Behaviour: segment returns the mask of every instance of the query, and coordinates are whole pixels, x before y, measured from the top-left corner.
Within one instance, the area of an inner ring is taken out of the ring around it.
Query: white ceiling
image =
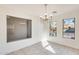
[[[21,10],[27,11],[31,14],[38,16],[42,15],[44,12],[44,5],[42,4],[7,4],[3,5],[0,5],[1,6],[12,9]],[[67,12],[77,9],[79,9],[79,4],[48,4],[48,13],[49,15],[52,11],[56,10],[57,12],[57,14],[61,14]]]

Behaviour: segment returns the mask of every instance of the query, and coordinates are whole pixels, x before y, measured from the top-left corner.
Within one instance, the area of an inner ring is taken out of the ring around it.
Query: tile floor
[[[71,48],[61,45],[54,43],[46,41],[42,41],[44,42],[40,42],[28,47],[26,47],[22,49],[12,52],[6,55],[79,55],[79,50],[78,50]]]

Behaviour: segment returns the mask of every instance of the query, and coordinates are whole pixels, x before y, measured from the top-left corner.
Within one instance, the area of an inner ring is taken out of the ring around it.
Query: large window
[[[63,22],[63,35],[65,38],[74,39],[75,39],[75,18],[67,18],[69,19],[64,19]]]

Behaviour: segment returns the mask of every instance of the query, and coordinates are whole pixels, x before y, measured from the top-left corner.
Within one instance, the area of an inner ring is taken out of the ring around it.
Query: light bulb
[[[47,15],[47,13],[43,14],[46,15]]]

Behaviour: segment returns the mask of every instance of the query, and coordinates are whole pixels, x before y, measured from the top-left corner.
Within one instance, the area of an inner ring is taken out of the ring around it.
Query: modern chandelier
[[[54,14],[58,12],[54,11],[50,12],[53,14],[49,16],[48,15],[47,10],[48,4],[44,4],[45,10],[45,12],[43,16],[40,16],[40,19],[44,20],[42,21],[47,21],[51,19],[52,19]]]

